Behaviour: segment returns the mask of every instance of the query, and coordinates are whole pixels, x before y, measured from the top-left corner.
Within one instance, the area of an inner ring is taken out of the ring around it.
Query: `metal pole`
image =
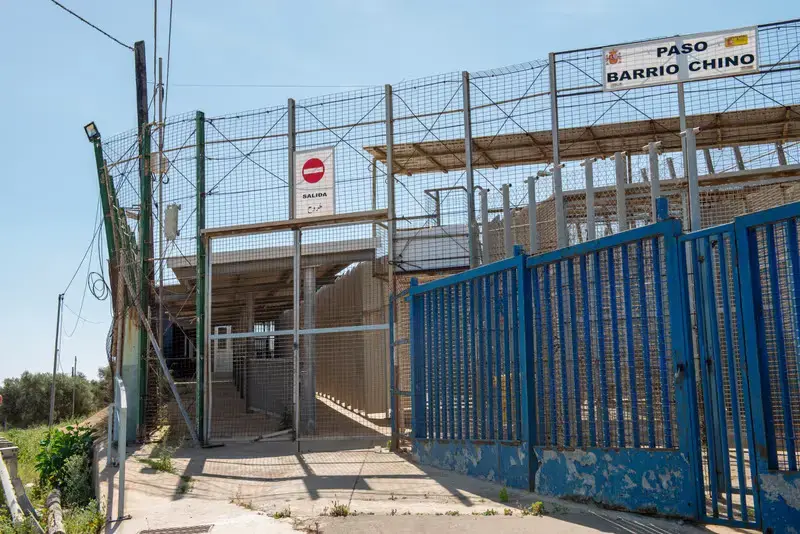
[[[465,154],[466,190],[467,188],[467,217],[469,248],[469,262],[471,268],[478,267],[478,258],[476,252],[477,236],[476,238],[474,215],[475,215],[474,194],[473,151],[470,100],[470,81],[469,72],[463,70],[462,75],[463,111]]]
[[[198,436],[201,442],[205,442],[205,412],[206,406],[205,383],[205,364],[207,349],[206,311],[207,275],[206,265],[207,257],[206,243],[202,233],[205,228],[206,195],[205,186],[205,136],[204,132],[205,118],[203,111],[197,111],[195,118],[196,139],[195,146],[196,170],[196,275],[195,306],[197,315],[195,344],[196,356],[196,422]]]
[[[158,79],[156,87],[158,94],[159,105],[158,110],[158,120],[157,129],[159,137],[158,142],[158,162],[157,166],[158,172],[158,212],[159,254],[158,309],[158,322],[157,327],[159,346],[163,346],[164,330],[163,319],[164,315],[163,304],[163,281],[165,257],[164,256],[164,219],[163,198],[164,160],[163,149],[164,151],[164,96],[162,58],[158,57]]]
[[[503,226],[504,232],[504,243],[505,257],[508,258],[514,257],[512,227],[512,217],[513,217],[510,206],[510,184],[503,184],[502,187],[503,209],[503,216],[504,222]]]
[[[646,148],[649,156],[649,168],[651,192],[651,205],[652,221],[653,223],[658,222],[657,205],[658,198],[660,197],[660,177],[659,172],[658,149],[662,142],[649,142]]]
[[[72,405],[71,416],[74,420],[75,414],[75,410],[76,388],[77,366],[77,356],[74,356],[74,364],[72,370]]]
[[[204,348],[204,354],[209,356],[211,347],[209,335],[212,331],[213,287],[213,264],[212,260],[213,252],[213,240],[209,238],[205,242],[206,263],[205,274],[206,272],[205,289],[205,325]],[[205,415],[206,443],[210,438],[212,431],[213,395],[213,383],[212,378],[213,358],[208,356],[205,360],[205,380],[206,394]]]
[[[618,232],[622,232],[628,230],[628,225],[626,205],[626,181],[625,152],[616,152],[613,157],[615,162],[616,180],[616,198],[617,210]]]
[[[488,192],[486,188],[480,188],[481,220],[483,241],[482,254],[482,263],[485,264],[491,263],[491,234],[489,230],[488,198]]]
[[[54,351],[53,366],[52,379],[50,391],[50,406],[48,424],[49,428],[51,428],[54,422],[55,397],[56,393],[56,379],[59,350],[60,341],[61,319],[62,315],[64,294],[62,292],[58,297],[57,319],[54,346]]]
[[[394,274],[394,242],[396,235],[395,208],[395,192],[393,144],[393,92],[391,84],[386,84],[384,88],[385,92],[386,148],[387,187],[388,233],[387,260],[388,282],[390,297],[388,303],[390,308],[394,306],[396,301],[391,297],[397,293],[396,281]],[[391,449],[396,451],[399,443],[399,410],[400,406],[399,397],[395,398],[392,392],[399,390],[399,367],[390,367],[389,374],[392,379],[388,388],[389,400],[388,405],[392,411],[394,424],[391,430],[392,435]],[[391,336],[387,336],[387,346],[388,354],[393,355],[392,341]],[[390,359],[389,366],[397,366],[397,362]],[[390,309],[389,314],[392,318],[394,309]],[[378,206],[373,205],[373,210]],[[373,224],[373,229],[377,228]]]
[[[538,252],[537,216],[536,187],[536,177],[532,176],[527,178],[528,192],[528,207],[529,229],[529,254],[534,254]]]
[[[552,132],[553,162],[553,183],[555,207],[557,239],[558,248],[562,248],[568,246],[568,242],[566,222],[563,200],[563,189],[559,148],[559,126],[557,92],[557,76],[555,60],[555,53],[549,53],[549,76]]]
[[[300,325],[301,257],[301,242],[302,236],[299,229],[294,229],[293,234],[294,251],[293,256],[293,382],[294,424],[295,436],[299,452],[300,416],[300,344],[299,329]],[[290,200],[289,216],[292,220],[296,218],[295,161],[296,140],[295,113],[295,100],[290,98],[287,103],[288,125],[287,133],[288,139],[288,172]]]
[[[582,162],[585,172],[585,190],[586,200],[585,200],[587,216],[587,240],[592,240],[596,239],[595,199],[593,179],[593,164],[596,158],[587,158]]]
[[[690,230],[696,231],[701,229],[701,221],[699,191],[699,187],[696,152],[696,134],[697,128],[691,128],[682,132],[683,138],[684,151],[686,156],[686,170],[688,178],[689,201],[690,221]]]

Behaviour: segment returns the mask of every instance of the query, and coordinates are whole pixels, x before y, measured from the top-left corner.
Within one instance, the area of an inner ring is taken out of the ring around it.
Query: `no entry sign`
[[[295,152],[295,217],[299,218],[330,215],[335,214],[334,181],[334,151],[332,147]]]

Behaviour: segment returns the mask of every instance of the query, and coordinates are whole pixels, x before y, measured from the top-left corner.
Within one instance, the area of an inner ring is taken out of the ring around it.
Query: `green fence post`
[[[206,272],[206,248],[202,231],[205,227],[205,138],[204,129],[205,117],[203,112],[199,111],[196,114],[196,235],[196,353],[196,420],[198,437],[201,443],[205,443],[205,427],[204,423],[205,409],[205,390],[204,386],[205,374],[205,345],[206,335],[205,326],[206,316],[205,312]]]

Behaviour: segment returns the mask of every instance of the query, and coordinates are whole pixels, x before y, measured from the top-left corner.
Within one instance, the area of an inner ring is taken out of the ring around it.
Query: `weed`
[[[339,503],[338,501],[335,501],[331,504],[331,508],[328,515],[332,517],[346,517],[352,514],[351,513],[349,507],[345,504]]]
[[[192,477],[188,475],[180,475],[180,482],[177,488],[176,492],[181,495],[188,493],[191,489],[194,482]]]
[[[65,511],[64,516],[64,527],[67,532],[77,532],[91,534],[99,533],[105,525],[105,515],[104,511],[98,509],[96,502],[92,500],[85,506],[81,508],[73,508]]]
[[[402,514],[403,515],[411,515],[411,512],[409,511],[407,511]]]
[[[504,511],[504,515],[507,516],[513,516],[513,510],[508,508],[505,508]]]
[[[445,513],[445,515],[450,516],[459,516],[460,514],[460,512],[456,510],[450,510]]]
[[[245,501],[241,494],[241,490],[237,490],[236,494],[230,501],[230,503],[252,511],[256,510],[256,508],[251,501]]]
[[[288,506],[282,510],[278,511],[277,511],[273,514],[273,518],[276,519],[290,518],[291,516],[291,510],[289,506]]]
[[[397,509],[392,509],[390,513],[391,516],[393,516],[397,515]]]
[[[482,515],[487,516],[494,516],[498,514],[498,512],[494,509],[486,509],[482,514]]]
[[[504,503],[508,503],[509,501],[509,495],[508,491],[506,487],[504,487],[500,490],[499,494],[499,498],[500,502]]]
[[[545,513],[545,508],[543,502],[539,501],[533,503],[528,507],[523,508],[522,512],[523,516],[527,516],[531,515],[536,516],[543,516]]]
[[[146,465],[152,469],[159,472],[175,473],[175,469],[172,461],[172,457],[170,453],[167,449],[163,448],[158,451],[159,452],[154,451],[155,456],[148,458],[137,460]]]
[[[393,501],[397,500],[397,497],[393,494],[395,493],[392,493],[389,499],[389,500]]]

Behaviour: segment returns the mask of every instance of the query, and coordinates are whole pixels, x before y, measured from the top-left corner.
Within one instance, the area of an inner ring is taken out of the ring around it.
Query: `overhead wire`
[[[89,26],[101,33],[115,42],[120,45],[132,51],[134,50],[133,47],[129,46],[92,23],[82,17],[62,4],[55,0],[51,0],[51,2],[72,15]]]

